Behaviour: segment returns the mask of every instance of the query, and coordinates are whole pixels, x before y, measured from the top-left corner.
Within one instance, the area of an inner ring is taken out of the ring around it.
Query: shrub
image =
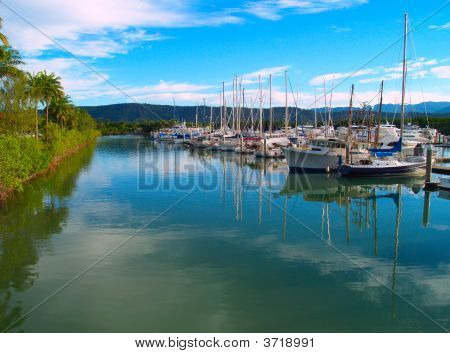
[[[76,130],[66,130],[51,122],[46,137],[46,142],[38,141],[32,137],[20,136],[0,136],[0,188],[9,188],[21,190],[23,181],[39,171],[46,169],[53,160],[65,154],[78,146],[93,140],[100,134],[95,130],[87,130],[83,132]]]

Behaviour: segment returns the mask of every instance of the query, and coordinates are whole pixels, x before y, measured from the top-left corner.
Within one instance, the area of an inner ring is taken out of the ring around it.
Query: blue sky
[[[257,105],[258,78],[261,73],[265,92],[268,85],[268,74],[273,73],[273,99],[275,105],[282,105],[284,98],[284,69],[288,72],[295,94],[299,93],[300,107],[312,106],[315,96],[322,96],[324,79],[328,90],[334,85],[332,106],[347,105],[350,84],[355,83],[357,104],[375,99],[381,78],[385,80],[385,101],[392,103],[400,99],[400,67],[402,46],[401,41],[364,67],[367,62],[401,36],[403,13],[408,10],[411,28],[420,25],[411,33],[408,54],[409,68],[408,99],[415,103],[423,101],[450,101],[450,5],[448,1],[346,0],[246,0],[242,1],[176,0],[157,1],[153,0],[4,0],[0,5],[5,31],[13,45],[20,50],[30,71],[37,71],[45,68],[61,76],[66,89],[76,104],[93,105],[123,102],[172,103],[193,105],[205,98],[207,103],[218,104],[221,82],[225,81],[229,92],[234,75],[241,75],[247,94],[248,105]],[[293,94],[288,98],[293,105]],[[269,103],[265,93],[264,104]],[[62,47],[76,57],[69,55]]]

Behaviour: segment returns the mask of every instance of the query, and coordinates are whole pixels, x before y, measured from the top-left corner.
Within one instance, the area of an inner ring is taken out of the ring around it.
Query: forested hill
[[[130,122],[144,120],[166,120],[173,119],[177,120],[194,121],[197,112],[199,122],[205,122],[209,119],[210,111],[210,107],[180,106],[175,107],[167,105],[141,104],[134,103],[123,103],[97,106],[85,106],[80,108],[87,110],[96,120],[108,120],[112,122],[126,121]],[[450,102],[428,102],[426,105],[428,114],[434,117],[446,116],[450,116]],[[298,109],[298,113],[299,121],[313,121],[314,117],[314,111]],[[409,106],[406,110],[411,115],[415,116],[424,114],[424,102],[415,106]],[[336,121],[346,116],[348,108],[344,107],[333,108],[333,117]],[[383,110],[386,116],[392,116],[396,111],[398,116],[400,110],[393,105],[387,105]],[[284,107],[278,107],[274,109],[274,119],[279,120],[284,119]],[[213,115],[215,120],[220,116],[220,108],[213,107]],[[319,120],[324,114],[324,108],[317,110],[317,115]],[[291,113],[291,121],[295,119],[295,109],[290,108]],[[255,108],[253,112],[255,120],[259,117],[259,113]],[[247,119],[250,115],[250,109],[245,109],[245,115]],[[266,119],[269,115],[268,109],[264,109],[264,116]],[[374,110],[378,108],[375,105]],[[356,115],[359,109],[356,109]]]

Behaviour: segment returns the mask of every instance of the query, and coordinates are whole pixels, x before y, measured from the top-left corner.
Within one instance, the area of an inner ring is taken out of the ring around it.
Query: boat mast
[[[239,83],[239,90],[238,88],[236,92],[237,98],[237,129],[240,134],[241,131],[241,117],[242,111],[241,106],[242,102],[241,100],[242,84],[242,80],[240,80]],[[236,83],[237,86],[237,81]],[[235,79],[237,80],[237,78]]]
[[[379,143],[380,129],[382,113],[383,98],[383,94],[384,82],[382,79],[380,87],[380,99],[378,111],[378,119],[376,133],[375,137],[374,148],[378,148],[377,147]]]
[[[254,102],[253,104],[253,99],[254,98],[250,97],[250,112],[251,126],[251,130],[253,133],[254,129],[254,121],[253,106]]]
[[[317,97],[316,88],[314,88],[315,97],[314,100],[314,128],[317,129]]]
[[[270,74],[269,79],[270,84],[269,87],[269,108],[270,117],[269,118],[269,133],[272,134],[273,126],[272,127],[273,122],[273,118],[272,99],[272,74]]]
[[[197,104],[196,109],[195,122],[195,126],[197,129],[198,125],[198,101]]]
[[[404,138],[403,137],[404,124],[405,112],[405,103],[406,83],[407,63],[406,59],[407,51],[407,45],[408,23],[408,15],[406,12],[404,15],[404,37],[403,58],[403,66],[402,87],[402,92],[401,113],[401,120],[400,139]]]
[[[244,121],[243,126],[243,130],[245,130],[246,123],[245,122],[245,89],[243,86],[242,91],[242,111],[241,113],[243,121]]]
[[[262,139],[263,135],[263,117],[262,98],[262,90],[261,79],[261,75],[259,75],[259,102],[260,100],[259,109],[259,124],[260,136]]]
[[[288,91],[287,74],[287,70],[285,70],[285,131],[286,137],[288,134],[288,118],[289,120],[288,111]]]
[[[233,80],[232,97],[232,129],[234,132],[235,128],[235,87],[236,75],[234,75]]]
[[[352,128],[353,108],[353,103],[354,89],[354,85],[352,84],[351,88],[350,103],[349,105],[348,122],[347,140],[348,142],[346,154],[346,162],[347,164],[350,162],[350,158],[352,139]]]
[[[210,130],[209,128],[210,132],[210,138],[212,133],[212,128],[213,112],[213,107],[211,103],[210,110]]]
[[[204,97],[203,100],[203,121],[206,122],[206,102]]]
[[[298,91],[296,95],[295,110],[295,134],[298,138],[298,103],[299,99],[299,95]]]
[[[175,99],[173,96],[173,120],[176,120],[176,106]]]
[[[328,133],[328,125],[326,122],[328,108],[327,107],[327,99],[326,84],[325,77],[324,79],[323,85],[324,93],[324,98],[325,102],[324,113],[325,117],[323,119],[324,125],[325,131],[324,129],[325,137],[327,137]]]
[[[226,118],[226,114],[225,97],[225,93],[224,82],[222,82],[222,104],[221,115],[221,119],[223,132],[223,136],[225,139],[225,128],[226,124],[225,122]]]
[[[330,96],[329,109],[328,126],[331,127],[333,126],[332,119],[332,103],[334,88],[334,75],[333,77],[331,91]]]

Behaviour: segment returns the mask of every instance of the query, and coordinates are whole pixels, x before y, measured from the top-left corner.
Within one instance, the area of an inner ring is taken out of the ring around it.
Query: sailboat
[[[343,139],[338,139],[334,137],[319,137],[310,140],[305,146],[295,146],[284,148],[283,152],[286,158],[290,171],[297,172],[332,172],[337,171],[343,162],[352,160],[357,161],[370,157],[364,145],[364,144],[352,144]],[[353,95],[353,85],[350,98],[349,117],[349,125],[351,128],[351,123]],[[346,135],[351,137],[351,132]],[[350,128],[346,131],[352,131]]]
[[[260,158],[283,158],[284,156],[281,147],[285,147],[290,145],[290,141],[288,137],[288,117],[287,94],[288,94],[287,87],[287,73],[285,70],[285,83],[286,89],[285,96],[286,94],[285,111],[285,127],[284,132],[273,132],[273,120],[272,97],[272,78],[271,74],[269,80],[270,81],[269,92],[269,110],[270,114],[269,121],[269,133],[263,135],[261,132],[260,146],[255,152],[255,157]],[[260,86],[260,117],[261,121],[260,125],[260,129],[262,129],[262,89]]]
[[[401,122],[400,137],[397,144],[390,150],[386,151],[387,150],[372,149],[371,152],[374,157],[372,158],[359,160],[357,163],[350,163],[347,161],[339,167],[339,171],[342,176],[385,176],[406,175],[422,173],[426,163],[424,156],[416,156],[406,157],[406,161],[402,157],[402,148],[405,114],[405,100],[406,82],[407,64],[406,59],[408,27],[408,16],[405,12],[404,19],[404,35],[403,58],[402,93],[401,116]],[[398,153],[401,156],[398,158],[393,155]]]

